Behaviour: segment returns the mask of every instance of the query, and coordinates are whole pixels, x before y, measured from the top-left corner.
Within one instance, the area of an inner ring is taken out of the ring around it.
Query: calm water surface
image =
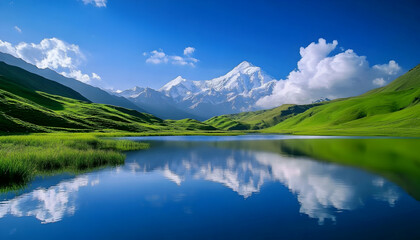
[[[387,145],[391,139],[321,138],[260,135],[231,137],[150,137],[133,139],[151,142],[151,149],[127,153],[126,165],[75,176],[65,175],[37,178],[25,190],[0,194],[0,239],[379,239],[420,239],[420,204],[418,200],[418,162],[407,166],[398,162],[416,155],[405,155],[403,151],[410,139],[393,140]],[[363,169],[330,163],[331,159],[352,159],[354,154],[354,161],[363,161]],[[367,166],[372,158],[381,164],[378,168]],[[389,164],[400,170],[394,172],[385,170]],[[401,141],[401,148],[392,150],[396,141]]]

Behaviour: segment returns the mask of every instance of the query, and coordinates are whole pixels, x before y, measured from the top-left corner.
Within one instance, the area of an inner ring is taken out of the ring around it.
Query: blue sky
[[[107,0],[105,6],[100,6],[100,2],[84,0],[38,1],[0,0],[0,40],[16,45],[22,42],[39,44],[43,39],[56,38],[69,44],[77,46],[84,57],[79,60],[76,69],[88,74],[95,73],[102,77],[98,85],[120,89],[125,89],[136,85],[157,88],[179,75],[192,80],[201,80],[210,79],[224,74],[242,61],[247,60],[260,67],[275,78],[280,79],[286,78],[290,71],[297,68],[297,63],[300,59],[299,49],[323,38],[330,42],[338,40],[337,53],[343,49],[353,49],[359,56],[366,56],[371,65],[385,63],[394,59],[405,71],[420,63],[420,4],[416,1],[252,1],[208,1],[186,0],[182,1],[160,0],[141,1]],[[169,58],[168,62],[157,64],[147,60],[154,50],[165,53]],[[184,65],[173,63],[172,56],[179,56],[189,64]],[[196,50],[188,55],[184,55],[185,47],[192,47]],[[197,58],[197,62],[190,61]]]

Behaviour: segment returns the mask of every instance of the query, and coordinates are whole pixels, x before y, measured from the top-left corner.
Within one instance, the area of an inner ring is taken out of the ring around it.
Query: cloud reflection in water
[[[0,202],[0,218],[2,218],[8,214],[18,217],[29,216],[35,217],[43,223],[51,223],[59,221],[65,216],[70,216],[74,214],[76,210],[76,200],[78,191],[81,187],[85,187],[89,185],[93,186],[99,184],[99,179],[90,180],[88,176],[81,176],[74,179],[63,181],[54,186],[46,188],[38,188],[28,193],[23,194],[7,201]]]

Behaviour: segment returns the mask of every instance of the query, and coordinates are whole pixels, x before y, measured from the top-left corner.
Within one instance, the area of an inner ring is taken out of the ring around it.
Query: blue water
[[[134,139],[151,142],[151,149],[141,151],[129,152],[124,165],[75,176],[63,175],[36,178],[24,191],[0,194],[0,239],[380,239],[420,239],[420,203],[395,184],[382,177],[354,168],[315,161],[307,156],[286,154],[267,150],[264,146],[275,146],[286,137],[265,135],[228,137],[151,137]]]

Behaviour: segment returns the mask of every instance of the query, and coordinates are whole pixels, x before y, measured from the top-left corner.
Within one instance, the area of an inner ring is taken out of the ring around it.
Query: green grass
[[[300,114],[290,118],[264,131],[269,132],[297,134],[330,135],[377,135],[400,136],[420,136],[420,64],[385,87],[373,90],[365,94],[355,97],[336,100],[310,109]]]
[[[276,125],[278,123],[305,111],[321,104],[295,105],[290,104],[286,104],[279,107],[267,110],[263,110],[252,112],[245,112],[241,113],[218,116],[208,119],[204,123],[208,124],[216,128],[224,130],[253,130],[262,129]]]
[[[189,131],[202,130],[206,131],[213,130],[218,130],[218,129],[206,123],[201,122],[197,120],[191,119],[187,118],[189,119],[175,120],[165,120],[165,121],[168,125],[172,126],[172,130],[185,130]]]
[[[87,132],[102,131],[106,132],[113,131],[139,132],[176,131],[202,131],[217,130],[216,128],[201,122],[191,119],[187,119],[176,121],[164,121],[150,114],[144,113],[129,109],[110,105],[90,103],[86,99],[76,92],[62,85],[26,71],[17,67],[11,66],[0,62],[0,134],[44,132]]]
[[[4,136],[0,137],[0,188],[24,184],[36,175],[50,173],[55,171],[76,172],[86,169],[96,168],[107,165],[116,165],[124,163],[125,156],[122,151],[138,150],[147,148],[148,144],[126,140],[104,139],[91,134],[82,134],[78,133],[66,134],[36,134],[16,136]]]
[[[91,103],[35,91],[20,86],[5,78],[0,76],[0,134],[28,133],[39,132],[117,132],[121,131],[134,133],[149,132],[147,133],[165,132],[170,134],[172,132],[182,132],[199,131],[197,132],[218,131],[218,129],[208,124],[193,119],[173,120],[162,120],[152,115],[120,107],[110,105]]]
[[[149,114],[140,113],[136,111],[109,105],[90,103],[41,92],[37,92],[17,85],[7,79],[0,77],[0,132],[51,132],[56,131],[87,132],[97,130],[109,129],[129,131],[138,131],[153,130],[160,127],[164,127],[163,121]]]
[[[307,156],[318,160],[331,162],[360,168],[380,175],[397,184],[406,190],[411,195],[420,201],[420,156],[416,150],[420,144],[420,139],[321,139],[299,140],[294,139],[281,141],[281,151],[287,154]]]

